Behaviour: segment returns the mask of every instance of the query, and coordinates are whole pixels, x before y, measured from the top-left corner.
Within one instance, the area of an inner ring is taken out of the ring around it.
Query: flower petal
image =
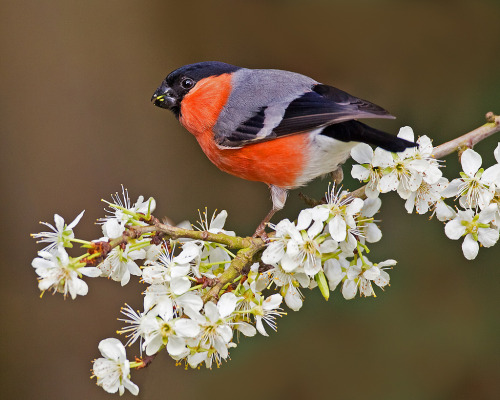
[[[222,325],[216,328],[216,330],[217,332],[224,341],[225,343],[229,343],[232,338],[233,334],[233,332],[231,328],[227,325]]]
[[[457,196],[460,191],[460,187],[463,183],[462,179],[453,179],[449,184],[441,193],[441,196],[445,198],[454,197],[452,196]]]
[[[456,213],[453,209],[453,208],[448,205],[443,201],[438,201],[436,204],[435,210],[438,220],[444,222],[452,219],[456,217]]]
[[[331,237],[338,242],[341,242],[345,240],[347,232],[347,226],[345,220],[339,215],[337,215],[329,222],[328,226]]]
[[[166,347],[169,354],[174,357],[178,357],[187,352],[185,355],[189,354],[189,351],[186,346],[185,340],[179,337],[174,336],[170,336]]]
[[[129,390],[131,394],[137,396],[139,392],[139,387],[131,381],[126,377],[124,377],[123,380],[123,384],[125,388],[125,389]]]
[[[101,275],[101,271],[99,268],[95,267],[83,267],[78,269],[78,272],[88,277],[98,277]]]
[[[332,259],[328,259],[324,264],[324,271],[327,278],[328,278],[330,290],[333,291],[338,285],[342,281],[346,274],[342,269],[340,264],[338,260]]]
[[[390,278],[389,274],[385,271],[381,270],[380,272],[380,276],[374,279],[373,282],[378,286],[382,288],[389,284],[390,280]]]
[[[363,274],[364,278],[368,279],[369,280],[373,280],[380,276],[380,269],[376,266],[372,266],[372,267],[366,270],[365,271]]]
[[[379,210],[382,202],[380,198],[376,197],[378,198],[375,198],[365,199],[363,205],[361,212],[362,214],[363,215],[370,218],[374,216]]]
[[[367,180],[370,176],[370,170],[362,165],[356,164],[354,166],[353,164],[351,171],[351,176],[355,179],[359,179],[357,180],[363,181]]]
[[[121,342],[121,341],[115,338],[109,338],[100,341],[98,348],[102,355],[106,358],[116,361],[126,360],[126,353],[125,348]]]
[[[409,141],[414,142],[414,134],[413,129],[409,126],[403,126],[405,127],[401,127],[398,134],[397,135],[398,138],[401,138]]]
[[[351,149],[351,157],[357,162],[361,164],[370,164],[372,160],[374,153],[372,147],[365,143],[360,143]]]
[[[493,184],[500,185],[500,164],[496,164],[486,169],[481,177],[481,182],[485,183],[489,185]]]
[[[260,333],[264,336],[269,336],[266,331],[262,322],[262,318],[261,316],[257,316],[256,319],[256,327],[259,332]]]
[[[262,261],[267,264],[271,264],[279,262],[285,253],[283,243],[279,241],[272,241],[264,251],[262,255]]]
[[[331,253],[338,249],[338,244],[335,240],[327,239],[319,246],[320,251],[322,254]]]
[[[275,309],[279,307],[283,299],[281,295],[279,294],[274,294],[266,298],[262,305],[263,309],[266,310],[270,310]]]
[[[342,289],[342,294],[344,298],[348,300],[353,298],[356,296],[357,290],[357,283],[353,280],[349,280],[349,279],[344,282]]]
[[[314,256],[310,256],[306,258],[304,265],[304,272],[308,275],[312,277],[318,273],[321,269],[321,258]]]
[[[465,257],[466,259],[471,260],[475,259],[478,253],[479,249],[479,244],[473,238],[471,234],[467,234],[462,245],[462,249]]]
[[[399,182],[397,175],[398,174],[394,171],[390,173],[381,177],[379,184],[380,190],[383,193],[385,193],[396,190],[398,188]]]
[[[358,198],[354,198],[349,204],[346,208],[346,213],[352,215],[353,215],[360,212],[363,207],[364,203],[364,201],[362,199]]]
[[[234,293],[230,292],[222,295],[219,300],[217,304],[217,309],[218,307],[220,315],[223,319],[229,315],[235,310],[237,301],[238,300]]]
[[[395,162],[391,152],[390,152],[379,147],[377,147],[374,152],[374,156],[373,158],[372,165],[384,168],[388,167],[393,166]]]
[[[300,260],[296,257],[292,257],[287,254],[285,254],[281,260],[281,265],[282,269],[286,272],[291,272],[296,269],[299,265],[300,264]]]
[[[256,334],[256,330],[253,326],[248,323],[244,322],[239,322],[238,324],[237,322],[236,328],[246,336],[249,337],[255,336]]]
[[[498,164],[499,162],[500,164],[500,142],[499,142],[495,150],[494,151],[494,156]]]
[[[186,292],[190,289],[191,285],[190,281],[187,277],[183,276],[184,277],[177,277],[172,279],[170,283],[172,292],[176,295],[180,295]]]
[[[296,229],[300,231],[300,230],[304,230],[308,228],[310,225],[312,221],[312,213],[310,209],[303,209],[299,214],[297,221]]]
[[[459,217],[458,217],[454,219],[445,224],[445,233],[447,237],[453,240],[457,240],[465,234],[466,228],[465,226],[461,224],[461,221]]]
[[[83,216],[85,211],[84,209],[67,227],[67,228],[72,229],[77,225]]]
[[[461,159],[461,163],[463,171],[470,177],[474,176],[481,166],[482,162],[482,158],[478,153],[471,149],[466,149],[462,154]]]
[[[200,296],[190,292],[187,292],[179,297],[178,299],[177,297],[177,303],[181,305],[184,309],[189,308],[192,310],[197,311],[201,310],[203,306],[203,302]]]
[[[307,231],[307,233],[310,238],[314,238],[323,231],[324,227],[323,223],[320,221],[314,221]]]
[[[499,239],[499,233],[496,229],[486,228],[479,228],[478,231],[478,239],[481,244],[485,247],[490,247],[496,244]]]
[[[298,290],[293,285],[289,285],[287,291],[285,295],[285,302],[288,307],[294,311],[299,311],[303,304],[303,301],[301,296]]]
[[[205,316],[209,319],[211,323],[214,323],[218,321],[220,317],[219,310],[217,306],[212,302],[210,301],[205,304],[204,310],[205,312]]]
[[[375,243],[381,240],[382,236],[382,233],[379,227],[374,223],[367,223],[365,226],[365,238],[368,243]]]

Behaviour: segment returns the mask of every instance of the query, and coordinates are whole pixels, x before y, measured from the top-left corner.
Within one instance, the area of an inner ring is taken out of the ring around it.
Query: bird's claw
[[[255,232],[252,236],[252,238],[261,238],[266,244],[270,242],[269,238],[266,232],[265,233],[265,228],[267,224],[268,223],[261,223],[257,228]]]

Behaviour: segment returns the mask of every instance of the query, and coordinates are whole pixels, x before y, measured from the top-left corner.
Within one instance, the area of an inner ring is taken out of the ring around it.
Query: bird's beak
[[[172,110],[178,106],[178,99],[175,93],[169,86],[164,83],[163,82],[154,93],[151,99],[155,106],[163,108]]]

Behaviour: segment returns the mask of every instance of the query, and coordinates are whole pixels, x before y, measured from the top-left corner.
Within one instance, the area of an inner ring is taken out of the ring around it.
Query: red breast
[[[214,77],[210,77],[200,80],[192,90],[182,100],[179,120],[184,127],[193,134],[209,159],[221,170],[244,179],[263,182],[285,188],[296,187],[295,183],[307,162],[309,139],[307,133],[288,136],[268,141],[247,145],[241,148],[233,149],[220,148],[215,143],[213,129],[222,110],[228,101],[231,90],[231,74],[224,74]]]

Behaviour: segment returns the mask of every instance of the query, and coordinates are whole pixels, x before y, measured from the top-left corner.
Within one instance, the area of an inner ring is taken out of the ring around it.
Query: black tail
[[[400,152],[410,147],[416,147],[417,143],[411,142],[371,127],[358,121],[353,120],[327,126],[320,134],[342,141],[347,142],[352,141],[361,142],[376,146],[392,152]]]

